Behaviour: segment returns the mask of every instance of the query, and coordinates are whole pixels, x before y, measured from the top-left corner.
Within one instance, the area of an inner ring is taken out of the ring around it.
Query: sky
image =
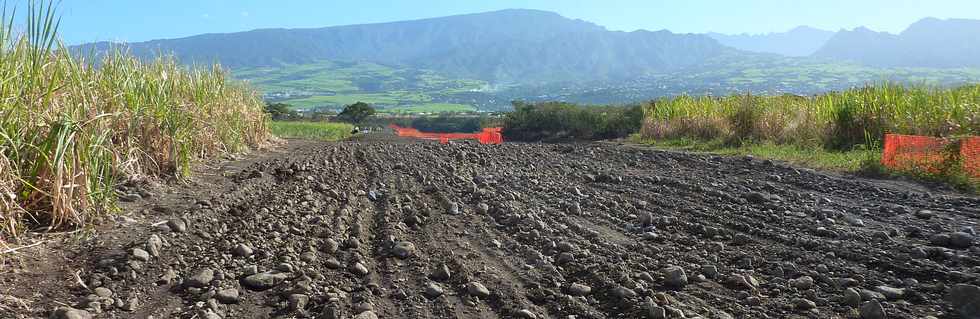
[[[877,31],[900,32],[910,24],[924,17],[980,19],[980,0],[669,0],[356,0],[60,0],[59,11],[62,18],[61,37],[68,45],[96,41],[142,41],[154,39],[184,37],[198,34],[244,31],[262,28],[300,28],[397,21],[516,8],[536,9],[556,12],[570,18],[586,20],[619,31],[667,29],[678,33],[701,33],[711,31],[725,33],[761,33],[786,31],[801,24],[833,31],[864,26]],[[8,6],[14,3],[23,8],[28,0],[8,1]]]

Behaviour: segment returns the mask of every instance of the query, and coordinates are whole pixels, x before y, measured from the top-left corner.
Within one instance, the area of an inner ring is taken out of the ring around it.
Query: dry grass
[[[187,68],[168,58],[145,62],[120,52],[104,55],[97,66],[68,52],[57,39],[58,25],[50,3],[46,6],[31,2],[29,10],[26,32],[14,35],[12,18],[0,28],[0,178],[0,235],[1,242],[23,231],[26,225],[42,225],[54,228],[81,226],[113,208],[116,182],[168,176],[177,179],[187,175],[192,161],[250,149],[258,146],[270,136],[262,101],[256,92],[240,83],[229,81],[226,72],[218,66],[203,68]]]

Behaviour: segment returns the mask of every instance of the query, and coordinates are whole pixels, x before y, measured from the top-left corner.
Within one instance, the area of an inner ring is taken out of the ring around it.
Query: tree
[[[354,123],[359,123],[363,121],[369,117],[375,114],[375,109],[368,104],[362,102],[359,102],[346,106],[340,114],[338,114],[338,119],[345,122]]]
[[[300,116],[296,111],[292,110],[291,106],[287,104],[281,103],[267,103],[265,112],[270,114],[271,118],[274,120],[287,120],[296,119]]]

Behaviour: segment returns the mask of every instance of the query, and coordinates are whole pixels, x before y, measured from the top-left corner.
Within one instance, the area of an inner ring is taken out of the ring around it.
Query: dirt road
[[[25,269],[0,277],[7,294],[33,301],[23,315],[46,316],[57,306],[57,319],[86,311],[98,318],[667,318],[886,318],[969,318],[969,302],[980,301],[980,249],[974,239],[980,204],[976,197],[932,194],[809,171],[761,160],[672,153],[610,144],[559,144],[451,145],[378,137],[340,143],[306,143],[250,161],[225,166],[212,180],[182,193],[145,198],[131,204],[133,224],[80,243],[63,256],[80,268],[49,266],[39,270]],[[167,224],[140,226],[169,218]],[[76,270],[84,286],[73,279]]]

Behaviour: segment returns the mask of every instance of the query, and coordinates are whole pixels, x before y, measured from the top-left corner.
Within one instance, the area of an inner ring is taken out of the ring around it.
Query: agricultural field
[[[337,110],[356,102],[365,102],[382,109],[394,109],[398,112],[427,112],[444,110],[451,111],[472,110],[474,106],[449,102],[461,100],[461,96],[486,89],[487,84],[482,81],[450,78],[431,71],[392,67],[373,63],[361,62],[322,61],[315,63],[262,68],[246,68],[233,70],[233,75],[237,78],[246,80],[263,91],[267,100],[289,104],[300,109],[312,109],[319,108]]]

